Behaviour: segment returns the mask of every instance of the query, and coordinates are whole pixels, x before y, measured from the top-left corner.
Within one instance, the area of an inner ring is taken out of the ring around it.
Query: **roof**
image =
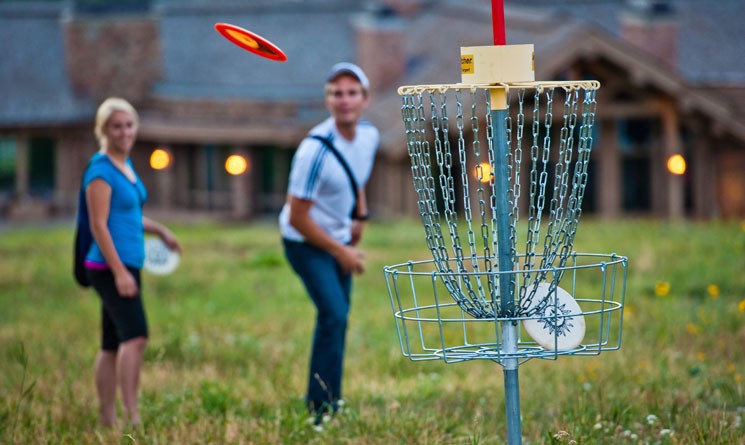
[[[303,2],[273,1],[259,1],[242,4],[219,2],[208,4],[194,2],[184,4],[171,1],[160,2],[156,10],[160,19],[160,27],[164,56],[165,77],[155,86],[154,94],[161,96],[195,99],[206,97],[217,99],[231,99],[240,98],[282,100],[319,100],[327,71],[336,62],[355,59],[355,45],[353,25],[354,14],[362,11],[359,2],[332,0],[315,0]],[[259,57],[232,44],[214,30],[214,25],[219,22],[226,22],[249,30],[272,42],[288,55],[287,62],[278,62]]]
[[[75,94],[65,68],[64,43],[60,21],[64,8],[60,3],[39,3],[32,2],[22,4],[0,3],[0,80],[0,127],[18,125],[22,126],[53,125],[78,122],[92,118],[95,105],[88,98]]]
[[[745,84],[745,60],[742,56],[742,49],[739,43],[745,41],[745,29],[742,25],[742,20],[745,15],[745,3],[741,0],[667,0],[672,10],[669,19],[677,21],[679,37],[678,46],[678,70],[684,79],[696,85],[705,84],[722,85]],[[506,0],[507,5],[522,5],[539,9],[548,9],[602,29],[616,37],[620,37],[620,16],[629,10],[624,0]]]
[[[206,100],[231,107],[236,102],[255,104],[290,103],[299,110],[292,123],[298,131],[323,114],[321,86],[329,67],[340,60],[356,60],[355,28],[368,3],[355,0],[211,0],[154,0],[150,14],[158,20],[163,56],[163,76],[152,88],[151,95],[155,101],[195,103]],[[668,94],[686,96],[684,106],[723,118],[723,123],[745,138],[745,134],[734,110],[745,109],[740,89],[745,88],[745,57],[741,57],[740,42],[745,41],[745,28],[738,23],[745,14],[745,2],[738,0],[671,0],[679,25],[679,70],[670,70],[639,49],[619,39],[619,19],[625,7],[623,0],[506,0],[507,44],[535,43],[537,79],[547,79],[563,65],[600,52],[614,64],[635,74]],[[92,119],[96,104],[72,90],[66,69],[62,27],[70,1],[49,2],[2,2],[0,11],[0,126],[62,124]],[[407,54],[404,84],[453,83],[460,81],[459,47],[491,44],[491,9],[489,0],[397,0],[424,5],[419,14],[408,15],[403,19]],[[288,62],[281,63],[258,57],[231,44],[213,29],[216,22],[227,22],[249,29],[278,45],[288,56]],[[389,111],[400,108],[400,101],[392,90],[387,94],[375,95],[369,117],[385,132],[401,134],[398,114]],[[162,113],[153,134],[165,134],[178,127],[177,121],[165,121],[169,113]],[[240,123],[226,124],[238,136]],[[264,123],[256,132],[264,131]]]
[[[226,143],[240,143],[248,139],[254,142],[294,146],[313,125],[327,115],[323,105],[323,84],[331,66],[340,61],[354,61],[356,53],[354,23],[356,15],[362,11],[360,2],[348,0],[309,0],[302,2],[287,0],[258,0],[251,2],[198,2],[160,1],[155,10],[159,18],[164,60],[164,76],[154,87],[151,95],[160,102],[186,101],[200,109],[204,101],[243,111],[226,117],[208,113],[191,120],[176,117],[170,112],[154,114],[143,120],[141,135],[157,138],[166,136],[172,140],[203,141],[207,138]],[[214,25],[221,22],[237,25],[259,35],[281,48],[288,58],[285,63],[260,57],[234,45],[216,31]],[[295,111],[285,115],[266,112],[279,105]],[[245,108],[256,108],[260,115],[247,113]]]
[[[697,14],[706,15],[708,1],[681,1],[679,15],[681,42],[696,41],[695,50],[712,53],[701,57],[706,63],[693,63],[690,50],[678,56],[685,69],[671,70],[652,55],[620,39],[618,22],[623,6],[620,1],[588,0],[567,0],[562,3],[551,0],[506,0],[505,11],[507,44],[534,43],[537,80],[551,80],[578,59],[601,57],[617,68],[619,73],[625,73],[636,87],[650,86],[677,100],[686,112],[699,112],[709,116],[736,137],[745,140],[745,126],[734,110],[745,105],[739,102],[744,96],[736,89],[696,88],[696,82],[706,78],[708,84],[716,79],[734,82],[742,74],[742,80],[734,83],[745,89],[745,58],[732,55],[740,49],[736,43],[745,39],[729,40],[723,37],[743,34],[742,27],[729,17],[721,22],[723,28],[707,43],[707,29],[717,21],[712,17],[700,18]],[[461,0],[444,0],[413,19],[407,26],[407,43],[411,66],[403,83],[408,85],[427,84],[451,84],[460,82],[459,50],[461,46],[491,45],[492,41],[491,11],[488,2],[482,0],[466,4]],[[400,154],[404,133],[400,118],[387,112],[397,101],[389,97],[379,101],[371,111],[374,120],[382,129],[383,145],[396,154]],[[745,8],[745,3],[738,0],[723,0],[715,12],[727,16]],[[712,51],[711,45],[723,45],[720,51]],[[693,26],[683,21],[692,19]],[[682,42],[678,48],[687,48]]]

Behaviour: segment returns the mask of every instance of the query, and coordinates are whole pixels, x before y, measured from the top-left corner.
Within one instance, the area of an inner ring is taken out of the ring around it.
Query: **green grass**
[[[105,431],[97,426],[92,366],[99,342],[99,305],[94,292],[77,288],[70,273],[72,226],[0,228],[0,443],[15,444],[121,444],[289,443],[420,444],[504,444],[506,436],[502,367],[490,361],[476,361],[447,365],[440,361],[412,362],[401,355],[382,269],[384,265],[429,258],[418,221],[372,222],[362,247],[368,254],[367,273],[356,279],[345,363],[344,395],[351,409],[321,435],[308,427],[300,398],[304,392],[314,309],[282,255],[276,228],[270,225],[174,225],[185,251],[179,270],[166,277],[143,276],[151,334],[143,370],[141,400],[144,429]],[[738,222],[711,222],[598,221],[587,219],[580,224],[575,247],[579,252],[616,253],[630,257],[622,348],[593,357],[561,357],[557,360],[532,360],[519,367],[523,444],[583,443],[745,444],[745,227]]]

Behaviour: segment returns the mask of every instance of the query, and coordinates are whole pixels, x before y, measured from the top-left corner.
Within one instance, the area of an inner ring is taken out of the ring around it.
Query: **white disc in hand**
[[[177,252],[170,250],[166,244],[159,238],[155,237],[150,237],[145,240],[145,256],[144,269],[149,272],[156,275],[164,275],[169,274],[175,270],[180,261],[180,256]]]
[[[557,286],[554,293],[549,295],[549,283],[539,283],[528,308],[528,312],[533,317],[540,317],[523,320],[523,325],[527,333],[542,347],[547,350],[572,350],[581,344],[586,331],[584,316],[579,305],[569,293]],[[538,312],[533,313],[533,308],[538,308]],[[527,292],[531,292],[532,287],[529,286]]]

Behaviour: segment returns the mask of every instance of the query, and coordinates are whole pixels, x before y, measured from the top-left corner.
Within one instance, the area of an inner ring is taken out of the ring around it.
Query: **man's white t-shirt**
[[[314,201],[310,211],[311,218],[337,241],[344,243],[350,242],[352,221],[350,215],[356,200],[347,174],[339,161],[322,142],[312,138],[307,138],[302,141],[292,161],[288,189],[288,194],[299,199]],[[346,161],[350,168],[360,189],[368,182],[380,138],[378,130],[370,123],[364,120],[359,122],[356,129],[354,142],[346,140],[338,133],[333,117],[329,118],[309,131],[311,136],[318,135],[329,139]],[[304,241],[303,237],[289,222],[289,206],[286,202],[279,216],[280,231],[284,239],[296,241]]]

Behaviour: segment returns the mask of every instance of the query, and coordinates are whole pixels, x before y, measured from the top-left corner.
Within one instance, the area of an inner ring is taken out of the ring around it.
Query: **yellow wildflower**
[[[744,299],[740,301],[738,305],[738,312],[743,313],[745,313],[745,299]]]
[[[669,294],[671,286],[669,282],[665,281],[659,281],[655,283],[654,290],[655,295],[659,297],[665,297]]]
[[[635,315],[635,311],[634,307],[630,305],[626,305],[624,308],[624,316],[627,317],[632,317]]]
[[[701,333],[701,327],[694,323],[689,322],[686,326],[686,330],[689,334],[693,335],[697,335]]]
[[[595,369],[586,367],[585,371],[582,375],[584,376],[586,382],[587,381],[595,381],[597,378],[597,373]]]
[[[720,296],[720,292],[719,287],[715,284],[711,284],[707,287],[707,291],[709,295],[712,299],[716,299]]]
[[[704,352],[698,352],[696,355],[697,359],[700,361],[705,361],[706,357],[706,353]]]

